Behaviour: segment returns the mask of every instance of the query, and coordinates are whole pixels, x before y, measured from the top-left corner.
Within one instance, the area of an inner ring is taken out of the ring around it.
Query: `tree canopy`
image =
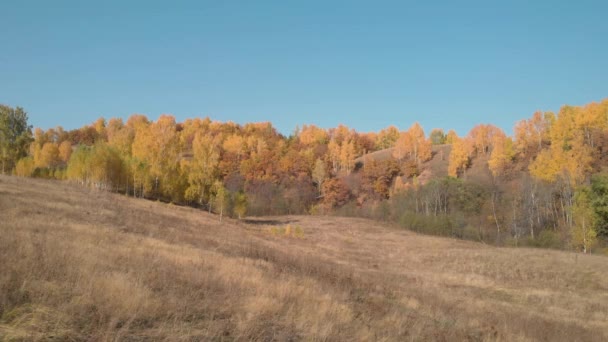
[[[197,118],[179,122],[171,115],[162,115],[156,121],[136,113],[125,120],[100,118],[78,129],[66,131],[60,126],[46,130],[30,128],[26,112],[19,107],[0,106],[0,160],[3,173],[13,172],[17,175],[66,179],[91,187],[193,206],[231,216],[334,212],[393,220],[405,225],[420,226],[420,222],[439,227],[432,232],[503,243],[557,245],[586,250],[608,239],[608,179],[603,171],[608,167],[608,100],[581,106],[563,106],[558,113],[535,111],[530,118],[516,122],[513,136],[508,136],[501,128],[488,124],[478,124],[462,137],[453,130],[431,129],[429,136],[418,122],[413,122],[405,132],[392,125],[378,132],[361,133],[345,125],[327,129],[305,124],[290,136],[282,136],[269,122],[241,124]]]

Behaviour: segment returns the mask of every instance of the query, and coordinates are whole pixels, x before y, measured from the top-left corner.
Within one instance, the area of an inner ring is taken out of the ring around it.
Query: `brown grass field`
[[[245,341],[295,340],[326,341],[462,341],[608,341],[608,258],[550,250],[497,248],[476,243],[419,235],[367,220],[311,216],[259,218],[244,221],[226,220],[220,224],[218,217],[193,209],[82,188],[67,183],[0,176],[0,341]]]

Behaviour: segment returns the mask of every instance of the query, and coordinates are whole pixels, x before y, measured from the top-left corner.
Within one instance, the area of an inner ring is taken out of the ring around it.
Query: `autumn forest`
[[[189,206],[238,219],[251,216],[305,214],[365,217],[387,222],[422,233],[472,240],[503,246],[535,246],[586,252],[605,252],[608,240],[608,99],[581,106],[564,106],[557,112],[536,112],[530,118],[516,122],[513,137],[491,124],[478,124],[463,136],[441,129],[426,130],[416,122],[404,131],[392,125],[378,132],[362,133],[343,125],[330,129],[307,125],[298,128],[289,136],[282,135],[269,123],[238,124],[197,118],[178,123],[172,115],[162,115],[155,122],[143,115],[132,115],[125,121],[119,118],[101,119],[79,129],[65,130],[60,126],[47,130],[31,129],[25,109],[0,106],[0,159],[2,172],[24,177],[50,178],[72,182],[91,188],[119,193],[129,196]]]

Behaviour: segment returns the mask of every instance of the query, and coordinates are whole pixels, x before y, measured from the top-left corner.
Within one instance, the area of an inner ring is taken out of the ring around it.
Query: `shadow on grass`
[[[248,218],[243,220],[242,221],[247,224],[254,225],[282,225],[289,224],[295,222],[297,222],[297,220],[289,219],[282,220],[276,219],[264,219]]]

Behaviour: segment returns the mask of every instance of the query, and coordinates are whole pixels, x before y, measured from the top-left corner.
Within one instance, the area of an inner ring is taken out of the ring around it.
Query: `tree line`
[[[328,130],[310,124],[299,128],[289,136],[282,136],[269,122],[241,124],[198,118],[177,122],[172,115],[162,115],[155,122],[142,115],[132,115],[125,122],[120,118],[100,119],[81,128],[67,131],[60,126],[46,130],[29,127],[26,111],[19,107],[0,106],[0,157],[2,172],[22,176],[64,179],[94,188],[197,207],[228,216],[337,213],[391,221],[422,232],[512,245],[534,245],[587,251],[604,248],[608,234],[608,176],[603,172],[608,164],[605,151],[608,147],[608,100],[581,106],[563,106],[558,113],[538,112],[516,124],[512,138],[492,124],[479,124],[462,137],[452,130],[433,129],[427,136],[420,124],[414,123],[405,131],[392,125],[378,132],[362,133],[343,125]]]

